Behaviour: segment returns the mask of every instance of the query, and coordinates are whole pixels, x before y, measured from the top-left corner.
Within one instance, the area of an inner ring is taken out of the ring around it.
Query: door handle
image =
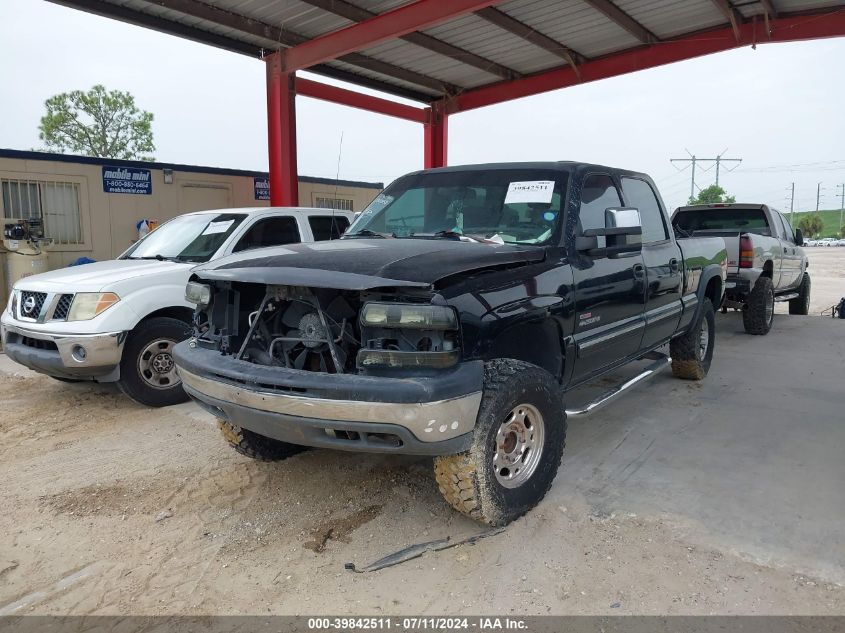
[[[634,277],[639,279],[645,277],[645,268],[643,264],[637,263],[632,268],[634,273]]]
[[[671,258],[669,261],[670,268],[673,272],[677,272],[679,269],[679,262],[677,258]]]

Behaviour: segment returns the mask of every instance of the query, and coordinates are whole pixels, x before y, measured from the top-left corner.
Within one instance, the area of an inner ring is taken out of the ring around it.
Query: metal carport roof
[[[834,0],[353,0],[50,0],[50,1],[266,60],[271,194],[273,205],[297,204],[295,96],[300,94],[423,123],[426,167],[446,165],[447,121],[450,114],[547,91],[743,46],[845,35],[845,2]],[[428,107],[415,107],[296,77],[296,70],[306,70],[420,102]]]
[[[423,102],[458,96],[473,90],[565,68],[578,69],[581,64],[629,52],[657,48],[715,29],[730,28],[738,41],[743,27],[753,23],[758,41],[768,40],[768,29],[779,19],[823,20],[842,13],[845,2],[826,0],[508,0],[496,2],[469,2],[438,0],[432,13],[443,12],[446,18],[432,20],[430,25],[309,66],[310,71]],[[123,0],[51,0],[61,4],[257,57],[296,46],[416,2],[404,0]],[[454,11],[441,10],[454,5]]]

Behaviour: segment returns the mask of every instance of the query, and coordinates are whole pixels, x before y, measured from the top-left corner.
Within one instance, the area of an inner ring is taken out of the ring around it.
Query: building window
[[[353,211],[353,199],[346,199],[323,197],[315,197],[315,206],[318,208],[322,208],[346,211]]]
[[[1,179],[0,184],[2,191],[3,217],[11,219],[42,220],[45,237],[52,238],[55,244],[74,245],[83,244],[80,211],[80,195],[78,183],[54,181],[40,181]]]

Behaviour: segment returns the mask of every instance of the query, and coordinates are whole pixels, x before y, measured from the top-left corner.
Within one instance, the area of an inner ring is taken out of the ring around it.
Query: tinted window
[[[642,242],[647,243],[669,239],[663,214],[655,194],[650,185],[642,180],[622,177],[622,186],[628,206],[638,208],[641,217],[642,227]]]
[[[289,216],[261,219],[250,227],[238,243],[233,252],[237,252],[250,249],[294,243],[300,242],[301,240],[295,218]]]
[[[349,226],[349,220],[344,216],[310,216],[309,221],[310,227],[315,241],[323,241],[327,240],[338,239]]]
[[[718,230],[739,231],[764,235],[771,234],[764,212],[760,209],[712,208],[704,208],[678,212],[673,221],[674,225],[689,233],[697,231]]]
[[[581,204],[579,214],[579,223],[581,231],[590,229],[605,228],[605,209],[613,207],[622,207],[622,201],[613,181],[609,175],[599,174],[601,175],[590,175],[585,179],[581,195]]]
[[[794,232],[788,220],[785,216],[778,214],[782,223],[784,232],[784,239],[789,242],[794,243]]]

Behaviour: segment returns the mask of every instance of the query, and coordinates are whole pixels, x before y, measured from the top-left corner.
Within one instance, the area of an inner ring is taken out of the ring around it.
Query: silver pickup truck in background
[[[744,329],[751,334],[764,335],[771,329],[775,301],[789,301],[789,314],[806,315],[809,311],[811,280],[807,272],[808,261],[803,249],[803,237],[800,230],[793,230],[787,218],[778,211],[763,204],[734,203],[690,206],[677,208],[672,217],[673,228],[682,235],[723,237],[728,253],[728,271],[723,311],[730,307],[742,310]]]

